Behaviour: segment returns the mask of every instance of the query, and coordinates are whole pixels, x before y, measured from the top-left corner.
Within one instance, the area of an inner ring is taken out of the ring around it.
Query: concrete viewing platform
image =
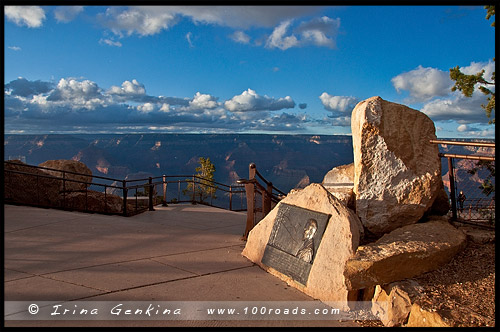
[[[128,301],[179,301],[196,304],[201,301],[224,305],[230,302],[247,303],[254,305],[260,301],[268,303],[273,301],[316,304],[323,309],[322,303],[304,294],[271,275],[241,255],[245,242],[240,240],[245,228],[246,212],[234,212],[202,205],[182,204],[172,204],[131,217],[113,216],[12,205],[4,205],[4,228],[5,250],[4,255],[5,303],[22,301],[32,303],[51,301],[59,303],[94,303]],[[326,320],[309,316],[302,320],[292,319],[271,320],[211,319],[200,320],[172,319],[168,320],[139,318],[135,320],[125,319],[70,319],[36,320],[32,314],[27,320],[12,320],[12,310],[4,313],[4,326],[26,326],[30,327],[57,326],[266,326],[321,326],[342,327],[360,326],[353,321]]]

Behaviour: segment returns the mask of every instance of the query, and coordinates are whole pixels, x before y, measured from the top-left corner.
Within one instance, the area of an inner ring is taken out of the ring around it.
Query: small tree
[[[196,173],[193,179],[194,181],[189,182],[185,190],[183,190],[184,195],[188,195],[194,193],[195,198],[198,198],[200,202],[204,202],[205,199],[209,197],[216,199],[216,195],[215,195],[217,187],[214,183],[214,179],[215,167],[211,162],[209,158],[199,157],[199,164],[200,166],[195,169]]]

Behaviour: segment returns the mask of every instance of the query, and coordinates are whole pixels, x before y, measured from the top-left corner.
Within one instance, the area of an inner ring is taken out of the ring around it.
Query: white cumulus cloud
[[[116,86],[112,86],[109,91],[108,93],[112,94],[121,95],[145,95],[146,91],[144,85],[140,83],[135,79],[134,78],[131,82],[127,80],[123,82],[121,87]]]
[[[250,89],[230,100],[228,104],[238,101],[234,112],[224,108],[222,103],[217,102],[218,98],[209,94],[198,92],[191,98],[184,98],[146,95],[144,86],[136,80],[126,81],[121,85],[104,90],[93,81],[73,78],[61,78],[57,84],[40,81],[29,81],[23,78],[19,78],[4,85],[4,103],[6,122],[5,131],[10,133],[25,130],[29,131],[84,132],[140,132],[170,128],[178,132],[219,132],[252,131],[259,132],[268,130],[290,132],[301,132],[310,121],[305,115],[270,112],[285,108],[293,108],[295,104],[289,96],[277,99],[259,95]],[[257,112],[244,112],[253,110]]]
[[[268,38],[265,46],[268,48],[278,48],[282,50],[285,50],[292,47],[299,47],[312,44],[316,46],[334,48],[335,46],[335,40],[340,24],[340,18],[334,19],[324,16],[320,18],[316,18],[306,22],[302,22],[294,32],[300,37],[298,37],[293,33],[288,32],[292,24],[292,20],[286,20],[276,27]]]
[[[283,22],[278,26],[274,30],[267,40],[266,43],[266,47],[271,48],[278,48],[282,50],[285,50],[292,47],[298,46],[299,42],[296,36],[292,34],[293,35],[286,36],[288,29],[292,22],[291,19]]]
[[[19,26],[25,26],[33,28],[41,27],[46,17],[45,12],[41,7],[37,6],[5,6],[4,9],[5,15],[9,21],[13,22]]]
[[[152,112],[155,108],[155,105],[151,103],[145,103],[145,104],[137,106],[138,111],[142,112],[143,113],[148,113]]]
[[[186,17],[197,24],[214,24],[239,29],[247,29],[251,27],[271,27],[286,19],[295,18],[319,12],[321,8],[317,6],[135,6],[131,7],[109,7],[105,13],[98,16],[100,23],[109,28],[116,34],[121,36],[124,34],[128,35],[137,34],[142,36],[153,35],[176,25],[182,17]]]
[[[70,100],[80,98],[84,98],[86,99],[101,96],[100,89],[96,83],[88,80],[79,81],[75,79],[66,79],[62,78],[57,85],[55,91],[49,96],[48,100]]]
[[[165,103],[163,103],[159,109],[160,113],[161,112],[167,113],[171,111],[171,108],[169,104]]]
[[[421,111],[428,115],[433,121],[446,121],[453,120],[463,124],[472,123],[487,123],[489,119],[487,117],[484,110],[481,105],[487,105],[487,96],[477,89],[481,84],[477,84],[474,92],[471,97],[465,97],[460,91],[450,92],[454,82],[449,79],[449,85],[443,84],[442,88],[437,90],[442,90],[441,94],[436,94],[436,98],[432,98],[427,101],[422,108]],[[459,68],[465,74],[476,74],[484,70],[484,78],[488,81],[495,69],[495,65],[493,61],[486,62],[473,62],[468,66]],[[485,84],[486,87],[494,91],[494,85]],[[430,80],[428,84],[433,84]],[[445,97],[437,98],[441,95]],[[432,94],[429,92],[428,97]],[[434,71],[438,71],[436,68]]]
[[[332,120],[325,120],[326,123],[329,123],[334,126],[350,127],[351,123],[351,113],[354,108],[359,101],[356,97],[348,96],[337,96],[331,95],[324,91],[319,97],[325,109],[331,113],[327,116]]]
[[[92,110],[107,103],[107,98],[102,95],[102,91],[95,82],[88,80],[79,81],[71,78],[67,79],[62,78],[59,82],[54,90],[46,97],[46,101],[52,102],[57,106],[64,106],[70,109],[83,109]]]
[[[258,95],[253,89],[248,89],[241,94],[233,97],[232,99],[228,100],[224,103],[225,108],[232,112],[262,111],[271,110],[279,110],[287,108],[295,108],[295,103],[290,96],[285,96],[287,97],[277,99],[269,97],[265,95],[264,96]]]
[[[177,23],[176,15],[167,7],[149,6],[145,6],[143,7],[132,7],[128,8],[118,7],[111,7],[107,9],[104,15],[100,15],[101,22],[112,30],[117,35],[123,35],[123,31],[129,36],[135,33],[144,36],[156,34],[163,30],[165,30]]]
[[[458,92],[456,92],[449,98],[441,98],[432,100],[428,102],[422,107],[421,111],[431,118],[434,121],[443,121],[454,120],[460,123],[487,123],[489,119],[487,117],[484,109],[480,106],[487,103],[486,96],[479,92],[475,92],[472,97],[469,98],[462,95]]]
[[[338,32],[340,25],[340,18],[334,19],[324,16],[323,17],[314,19],[308,22],[302,23],[296,31],[301,34],[303,38],[303,43],[310,42],[315,45],[319,46],[328,47],[332,48],[335,47],[335,38]]]
[[[208,94],[202,94],[199,92],[197,92],[194,97],[189,103],[189,109],[194,110],[208,109],[212,109],[218,106],[217,98],[212,96]]]
[[[427,101],[434,97],[448,95],[453,84],[449,76],[449,72],[440,70],[439,69],[427,67],[425,68],[420,65],[415,69],[398,75],[391,80],[393,85],[399,94],[402,90],[408,91],[411,97],[417,102]]]
[[[494,62],[490,60],[488,63],[482,62],[473,62],[468,66],[460,68],[463,73],[469,75],[477,74],[483,70],[485,71],[483,77],[487,80],[485,81],[489,81],[492,75],[492,74],[495,70],[495,62]]]
[[[354,97],[340,96],[334,96],[327,93],[323,92],[319,97],[322,103],[327,110],[334,112],[340,112],[342,113],[351,112],[357,103],[358,103],[358,99]]]

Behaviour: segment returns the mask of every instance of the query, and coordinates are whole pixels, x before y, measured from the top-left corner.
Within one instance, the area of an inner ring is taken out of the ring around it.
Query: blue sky
[[[216,6],[138,7],[116,6],[4,6],[4,116],[6,133],[185,133],[350,134],[350,115],[355,105],[362,100],[375,96],[420,110],[434,120],[439,138],[459,137],[494,138],[494,125],[490,125],[481,104],[487,104],[486,96],[478,91],[470,99],[451,91],[450,68],[460,66],[465,73],[476,73],[483,69],[488,80],[494,70],[495,32],[483,6]]]

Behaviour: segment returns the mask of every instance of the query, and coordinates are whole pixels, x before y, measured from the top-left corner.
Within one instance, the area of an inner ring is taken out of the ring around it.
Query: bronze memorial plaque
[[[330,215],[307,209],[283,203],[279,207],[271,233],[262,258],[262,263],[290,277],[304,285],[306,285],[310,270],[314,260],[315,256],[328,222]]]

